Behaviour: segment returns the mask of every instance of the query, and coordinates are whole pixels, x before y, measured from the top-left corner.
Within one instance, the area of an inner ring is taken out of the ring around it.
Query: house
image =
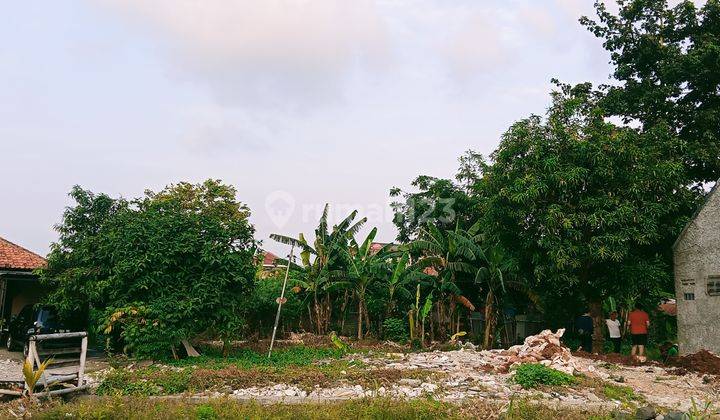
[[[674,245],[674,266],[678,329],[678,339],[681,354],[688,354],[704,349],[720,354],[720,334],[718,330],[720,323],[720,191],[720,182],[708,195],[704,204],[696,213],[680,235]]]
[[[44,289],[40,287],[38,277],[33,274],[34,270],[45,266],[47,262],[44,258],[20,246],[0,237],[0,317],[7,322],[11,316],[17,314],[25,305],[39,302],[44,293]]]

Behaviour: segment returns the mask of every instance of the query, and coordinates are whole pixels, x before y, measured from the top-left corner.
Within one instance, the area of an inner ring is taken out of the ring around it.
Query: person
[[[592,350],[593,322],[591,317],[590,317],[589,313],[586,313],[581,316],[577,317],[575,322],[577,331],[579,335],[581,341],[581,345],[580,349],[591,354]]]
[[[620,322],[617,318],[618,314],[615,310],[610,313],[610,318],[606,320],[606,324],[608,329],[610,340],[613,345],[613,353],[620,353],[621,347],[621,339]]]
[[[677,344],[667,341],[662,345],[660,347],[660,351],[663,363],[667,363],[670,358],[678,356],[678,352],[679,348]]]
[[[645,347],[647,344],[648,328],[650,324],[649,315],[636,304],[634,310],[629,313],[628,322],[632,339],[632,343],[631,356],[636,356],[644,357],[645,351]]]

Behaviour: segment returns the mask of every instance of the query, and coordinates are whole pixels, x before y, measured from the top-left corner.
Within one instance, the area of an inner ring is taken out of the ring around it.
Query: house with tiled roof
[[[21,246],[0,237],[0,316],[7,322],[11,316],[17,314],[25,305],[37,303],[42,296],[44,291],[39,282],[34,270],[44,267],[47,262],[43,257]]]

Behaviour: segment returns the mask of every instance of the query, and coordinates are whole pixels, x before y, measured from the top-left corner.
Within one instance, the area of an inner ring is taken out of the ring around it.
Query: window
[[[695,285],[695,279],[691,279],[685,278],[687,279],[681,279],[681,284],[684,286],[690,286]]]
[[[695,294],[691,292],[687,292],[685,293],[684,294],[684,300],[689,301],[695,300]]]
[[[707,287],[707,294],[710,296],[720,296],[720,275],[710,275],[712,276],[708,276]]]

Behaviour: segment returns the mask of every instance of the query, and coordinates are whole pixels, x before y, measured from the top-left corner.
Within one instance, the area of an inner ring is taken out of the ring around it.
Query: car
[[[29,339],[32,335],[41,334],[47,334],[69,332],[74,330],[71,322],[63,321],[58,315],[56,310],[50,306],[26,305],[22,309],[18,314],[12,317],[8,325],[6,347],[8,351],[12,351],[22,348],[25,355],[27,356],[29,349]],[[54,349],[80,348],[80,339],[67,339],[65,340],[53,340],[42,343],[42,349],[50,352]]]

